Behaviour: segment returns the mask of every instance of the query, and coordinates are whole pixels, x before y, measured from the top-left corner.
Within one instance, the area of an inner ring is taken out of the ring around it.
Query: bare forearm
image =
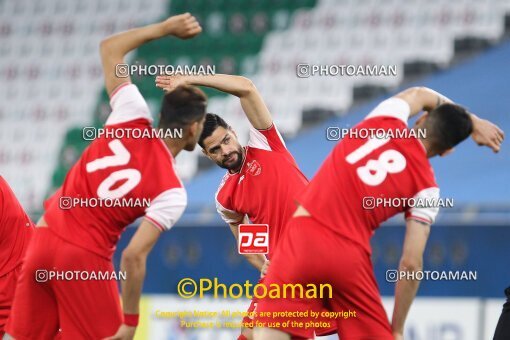
[[[193,37],[201,32],[201,28],[195,18],[188,13],[180,15],[173,16],[162,22],[123,32],[113,35],[105,39],[101,42],[100,49],[101,58],[105,80],[106,90],[110,96],[116,88],[123,83],[130,81],[129,74],[117,77],[117,64],[125,64],[124,58],[127,53],[152,40],[168,36],[174,36],[183,39],[187,39]]]
[[[223,92],[231,94],[240,98],[241,105],[246,116],[255,129],[266,129],[270,127],[272,123],[272,118],[260,94],[252,82],[247,78],[240,76],[218,74],[213,76],[191,76],[186,78],[186,83],[192,85],[205,86],[217,89]]]
[[[243,97],[248,96],[251,92],[255,91],[255,87],[251,81],[251,80],[241,76],[220,74],[218,74],[211,76],[185,76],[185,82],[190,85],[204,86],[216,89],[223,92],[231,94],[238,97]]]
[[[101,44],[101,54],[112,58],[119,57],[123,58],[127,53],[152,40],[160,38],[166,35],[161,23],[154,24],[130,30],[113,35],[103,40]]]
[[[146,268],[145,260],[140,258],[134,258],[128,259],[123,257],[121,263],[121,269],[126,272],[126,280],[122,282],[121,286],[122,290],[123,311],[127,314],[139,314],[139,303],[141,295]]]
[[[403,334],[404,326],[410,307],[415,297],[419,287],[420,282],[416,280],[407,280],[403,279],[405,280],[400,280],[396,283],[394,307],[392,319],[392,331],[397,332]],[[400,270],[406,270],[401,268]]]
[[[429,88],[425,87],[413,87],[404,91],[396,96],[405,100],[409,104],[410,108],[410,117],[414,116],[422,111],[429,111],[444,103],[451,103],[452,101],[445,96]]]
[[[247,254],[249,255],[245,255],[245,257],[249,263],[255,267],[258,271],[261,271],[266,260],[265,256],[261,254]]]

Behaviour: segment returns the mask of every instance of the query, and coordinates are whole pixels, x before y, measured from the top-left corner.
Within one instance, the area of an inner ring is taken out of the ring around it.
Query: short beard
[[[221,167],[230,171],[237,171],[242,166],[243,158],[243,148],[241,147],[236,151],[232,152],[231,155],[235,153],[238,157],[236,162],[232,164],[227,166],[222,162],[217,164]]]

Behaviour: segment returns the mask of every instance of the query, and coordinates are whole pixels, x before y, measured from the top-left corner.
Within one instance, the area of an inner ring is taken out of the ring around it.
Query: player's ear
[[[446,150],[439,155],[442,157],[444,157],[454,152],[455,148],[451,148]]]
[[[189,135],[193,137],[197,135],[199,130],[199,122],[194,122],[189,125]]]

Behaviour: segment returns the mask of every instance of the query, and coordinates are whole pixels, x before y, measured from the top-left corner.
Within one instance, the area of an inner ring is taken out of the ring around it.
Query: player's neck
[[[181,140],[169,139],[163,139],[163,141],[167,148],[174,158],[183,150],[184,146],[182,142],[179,141]]]
[[[431,153],[429,145],[426,139],[418,138],[419,141],[423,147],[426,154],[427,158],[431,158],[436,155],[433,153]]]

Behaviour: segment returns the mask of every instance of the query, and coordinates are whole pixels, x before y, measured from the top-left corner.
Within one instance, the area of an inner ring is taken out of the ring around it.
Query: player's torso
[[[46,213],[49,225],[53,228],[58,228],[58,233],[76,239],[70,232],[71,228],[90,242],[103,245],[107,244],[113,246],[117,241],[124,227],[133,222],[137,218],[143,216],[150,203],[157,195],[174,185],[172,157],[160,139],[154,138],[101,138],[92,142],[66,177],[60,196],[76,201],[71,208],[61,206],[67,202],[57,202],[53,200]],[[152,129],[143,119],[116,126],[109,126],[105,129],[125,128]]]
[[[300,171],[290,153],[278,153],[247,147],[246,158],[240,172],[236,174],[227,174],[219,191],[217,199],[222,204],[239,213],[247,214],[252,223],[268,224],[270,232],[270,244],[275,243],[284,227],[296,209],[294,198],[305,187],[308,182],[306,178]]]
[[[363,241],[368,241],[374,229],[387,219],[405,210],[407,206],[403,202],[412,197],[423,187],[434,181],[433,173],[424,148],[417,138],[378,138],[366,139],[346,137],[337,145],[307,189],[313,192],[306,198],[318,219],[346,235],[358,234]],[[394,118],[379,118],[366,119],[352,129],[382,129],[394,131],[393,135],[397,136],[396,130],[408,129],[404,123]],[[320,202],[323,196],[322,203],[312,203],[314,197]],[[386,200],[382,204],[381,199]]]
[[[372,229],[377,228],[380,224],[396,214],[404,211],[407,207],[406,200],[412,198],[422,187],[426,187],[433,179],[433,171],[426,155],[426,150],[420,141],[412,133],[408,133],[406,138],[392,138],[388,136],[398,136],[397,131],[411,131],[402,123],[393,118],[372,118],[362,122],[359,127],[374,128],[381,128],[395,132],[384,138],[367,140],[352,139],[345,142],[343,151],[340,147],[337,157],[341,157],[345,167],[349,172],[352,181],[356,183],[358,188],[357,195],[364,213],[364,218],[369,222]],[[372,197],[374,202],[377,206],[372,206]],[[342,182],[347,185],[345,177]],[[386,199],[383,203],[380,199]]]

